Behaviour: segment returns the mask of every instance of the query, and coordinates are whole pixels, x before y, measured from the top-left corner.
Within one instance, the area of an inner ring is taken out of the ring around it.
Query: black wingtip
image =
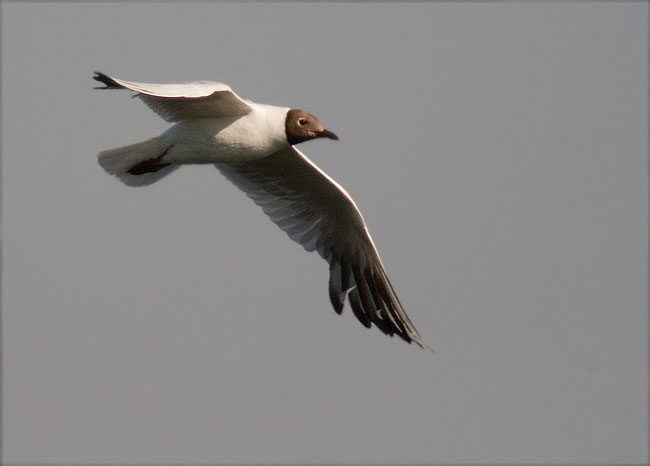
[[[411,339],[411,341],[409,341],[409,345],[412,342],[419,346],[423,349],[426,349],[430,351],[434,354],[436,353],[434,349],[421,339],[419,340]]]
[[[98,71],[94,71],[95,75],[94,74],[93,79],[105,85],[104,87],[94,87],[94,89],[119,89],[123,87],[120,85],[107,75],[103,73]]]
[[[329,293],[330,301],[336,313],[340,315],[342,313],[344,305],[345,294],[341,297],[335,288],[331,284],[329,288]]]
[[[349,291],[348,296],[353,313],[365,328],[371,328],[372,324],[369,317],[365,313],[361,302],[361,298],[359,294],[358,288],[356,286]]]

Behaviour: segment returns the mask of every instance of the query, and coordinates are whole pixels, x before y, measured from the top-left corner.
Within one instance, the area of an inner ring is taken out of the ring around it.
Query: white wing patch
[[[251,106],[232,91],[228,85],[222,83],[210,81],[200,81],[175,84],[161,84],[132,82],[110,77],[99,71],[93,78],[106,86],[98,89],[126,89],[136,92],[138,97],[155,112],[167,121],[171,122],[195,118],[214,117],[244,115],[252,111]]]

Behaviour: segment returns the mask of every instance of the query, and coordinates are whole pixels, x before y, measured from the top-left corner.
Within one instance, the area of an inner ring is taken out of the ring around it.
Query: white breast
[[[252,103],[253,111],[243,116],[229,116],[213,118],[200,118],[181,121],[163,134],[174,142],[165,159],[177,163],[232,163],[260,159],[289,146],[286,138],[285,125],[286,116],[289,108],[271,106]]]

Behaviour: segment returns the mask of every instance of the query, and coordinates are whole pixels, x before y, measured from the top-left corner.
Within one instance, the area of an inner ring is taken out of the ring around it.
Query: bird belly
[[[208,163],[231,163],[251,161],[265,157],[287,146],[286,135],[278,132],[249,114],[242,116],[231,116],[215,118],[204,118],[182,121],[168,130],[170,139],[176,141],[170,148],[164,159],[170,163],[197,164]]]

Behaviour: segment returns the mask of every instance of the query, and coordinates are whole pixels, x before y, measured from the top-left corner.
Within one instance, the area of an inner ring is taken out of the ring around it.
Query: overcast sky
[[[647,18],[647,3],[413,3],[258,4],[164,3],[2,3],[3,387],[4,462],[479,462],[642,463],[647,461],[647,259]],[[92,70],[143,82],[223,81],[248,100],[309,110],[341,139],[306,142],[300,149],[348,190],[362,210],[401,303],[435,354],[363,327],[347,308],[337,317],[327,298],[328,264],[291,241],[211,165],[184,167],[152,186],[131,189],[105,173],[96,163],[97,152],[155,136],[170,126],[126,92],[93,91]]]

